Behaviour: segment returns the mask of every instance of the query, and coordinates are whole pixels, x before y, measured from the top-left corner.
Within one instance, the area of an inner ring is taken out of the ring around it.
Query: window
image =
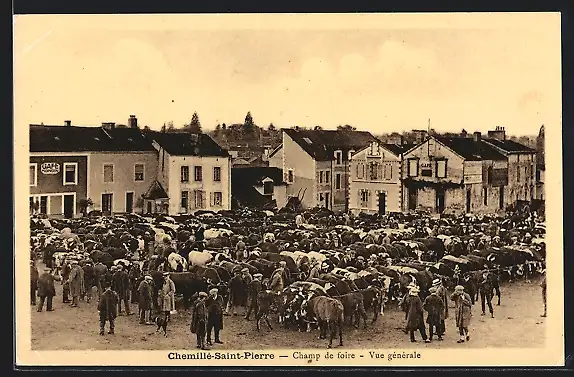
[[[217,207],[221,207],[222,205],[222,192],[214,192],[213,195],[213,206]]]
[[[76,163],[64,163],[63,185],[77,185],[78,181],[77,166],[79,165]]]
[[[37,164],[35,163],[31,163],[30,166],[30,186],[37,186]]]
[[[357,166],[357,178],[360,179],[364,179],[365,177],[365,167],[363,163],[359,163]]]
[[[135,164],[134,169],[134,181],[139,182],[144,181],[144,164]]]
[[[292,169],[289,169],[288,172],[287,182],[289,183],[293,183],[294,181],[294,174]]]
[[[348,158],[349,162],[351,160],[353,155],[355,152],[355,150],[349,150],[348,153]]]
[[[493,167],[491,166],[490,165],[487,169],[487,182],[488,184],[492,184],[493,178]]]
[[[189,166],[181,166],[181,182],[189,182]]]
[[[323,206],[322,205],[324,201],[324,195],[323,193],[319,193],[318,196],[319,206]]]
[[[336,165],[341,165],[342,163],[342,151],[335,151],[335,155]]]
[[[194,180],[197,182],[202,181],[202,167],[200,166],[195,166],[194,169]]]
[[[531,175],[528,172],[528,170],[529,166],[525,166],[524,172],[525,176],[525,180],[528,180]]]
[[[197,209],[201,209],[205,208],[205,192],[201,190],[195,190],[194,195],[194,200],[195,208]]]
[[[327,171],[325,173],[325,183],[328,184],[330,183],[330,173],[331,172]]]
[[[520,168],[521,167],[517,166],[517,181],[520,181]]]
[[[113,164],[104,164],[103,167],[103,182],[106,183],[113,183],[114,181],[114,168]]]
[[[436,177],[439,178],[445,178],[446,176],[446,160],[439,160],[437,161],[436,162]]]
[[[408,162],[408,176],[413,177],[419,176],[418,175],[418,160],[416,159],[409,159]]]
[[[188,191],[182,191],[181,194],[181,208],[185,210],[186,213],[189,205],[189,199],[188,195],[189,195]]]
[[[371,180],[377,180],[380,178],[379,175],[379,164],[375,162],[373,162],[369,164],[370,181]]]
[[[486,207],[488,204],[488,191],[487,187],[484,187],[483,190],[483,203]]]
[[[369,207],[370,191],[368,190],[361,190],[359,194],[360,196],[360,206],[364,208],[368,208]]]
[[[321,171],[319,173],[319,183],[321,184],[323,183],[324,173],[325,172]]]
[[[221,180],[221,167],[214,167],[213,170],[213,181],[216,182],[220,182]]]
[[[385,180],[389,180],[392,179],[392,165],[390,164],[385,164],[383,167],[383,177]]]
[[[264,195],[272,195],[274,192],[274,188],[273,181],[267,181],[263,183],[263,191]]]
[[[341,174],[339,173],[336,174],[335,187],[337,189],[341,189]]]

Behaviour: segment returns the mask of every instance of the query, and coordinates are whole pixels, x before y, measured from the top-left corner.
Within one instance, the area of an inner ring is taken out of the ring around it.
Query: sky
[[[15,126],[27,127],[30,123],[61,124],[70,119],[74,125],[98,125],[104,122],[126,123],[130,113],[137,116],[139,124],[158,129],[167,121],[183,126],[197,112],[204,129],[213,129],[217,123],[241,123],[249,110],[256,124],[265,127],[271,123],[278,127],[319,125],[326,129],[334,129],[337,125],[350,124],[358,129],[378,133],[427,128],[429,120],[432,128],[440,132],[485,131],[503,125],[510,135],[536,135],[540,127],[561,127],[560,17],[556,14],[546,14],[370,15],[28,15],[15,17],[14,34]]]

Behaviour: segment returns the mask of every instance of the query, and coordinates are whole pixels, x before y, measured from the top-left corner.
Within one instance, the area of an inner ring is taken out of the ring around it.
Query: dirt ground
[[[57,282],[57,295],[54,299],[54,312],[37,312],[32,306],[32,350],[41,350],[195,350],[195,335],[188,330],[192,314],[181,310],[173,316],[168,328],[168,338],[155,332],[156,326],[138,325],[137,315],[117,317],[115,335],[100,336],[96,300],[90,303],[80,302],[80,308],[72,308],[62,302],[61,284]],[[501,306],[494,306],[495,318],[488,316],[481,316],[480,301],[474,305],[470,330],[471,342],[458,344],[453,311],[447,322],[447,329],[444,341],[424,344],[417,333],[418,342],[416,346],[421,348],[482,347],[543,347],[547,319],[539,317],[543,308],[540,288],[537,281],[526,283],[521,281],[501,286],[502,295]],[[326,348],[326,340],[318,340],[318,330],[308,333],[282,328],[273,319],[271,332],[262,322],[261,331],[257,333],[254,320],[247,321],[240,315],[225,317],[221,339],[225,344],[217,344],[211,349],[218,350],[233,349]],[[395,308],[388,308],[384,315],[366,329],[345,328],[343,334],[344,348],[410,348],[414,345],[400,329],[404,323],[404,314]],[[137,304],[131,304],[132,311],[137,313]],[[238,314],[244,314],[244,308],[239,308]]]

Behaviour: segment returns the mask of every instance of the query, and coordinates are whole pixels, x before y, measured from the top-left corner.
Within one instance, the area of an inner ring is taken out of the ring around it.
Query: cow
[[[328,329],[330,334],[329,339],[328,348],[332,348],[332,343],[338,328],[339,336],[339,346],[343,347],[343,340],[342,331],[344,320],[344,308],[342,303],[336,299],[324,296],[311,297],[302,304],[302,314],[305,314],[308,309],[313,312],[318,321],[320,332],[319,339],[325,339]]]
[[[205,267],[209,262],[213,260],[213,256],[211,253],[207,252],[192,251],[188,254],[188,258],[189,266],[200,266]]]
[[[352,323],[353,317],[357,316],[357,320],[355,324],[356,328],[360,326],[360,320],[362,317],[364,324],[364,328],[367,329],[367,316],[364,305],[364,299],[363,295],[359,292],[352,292],[343,295],[332,297],[338,300],[343,304],[344,310],[344,316],[347,320],[349,325],[353,324]]]

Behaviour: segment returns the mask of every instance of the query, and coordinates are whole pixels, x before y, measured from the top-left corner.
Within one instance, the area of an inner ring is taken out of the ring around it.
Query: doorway
[[[471,191],[469,187],[466,191],[466,212],[469,213],[471,212]]]
[[[328,193],[325,193],[325,208],[330,209],[331,209],[330,206],[330,193],[326,192]]]
[[[64,209],[64,217],[67,218],[73,218],[74,214],[74,195],[64,195],[64,201],[63,205]]]
[[[437,188],[436,191],[436,209],[439,214],[444,212],[445,208],[445,190],[442,188]]]
[[[499,209],[502,210],[504,209],[504,186],[500,186],[499,189]]]
[[[126,213],[132,213],[133,211],[133,205],[134,193],[132,192],[126,192]]]
[[[384,215],[386,212],[386,193],[384,192],[379,192],[378,195],[378,212],[380,215]]]
[[[409,188],[408,191],[408,209],[411,210],[416,210],[417,204],[417,189],[415,188]]]
[[[147,212],[145,213],[150,214],[152,213],[152,203],[151,201],[147,201]]]
[[[106,216],[110,216],[112,212],[113,193],[105,193],[107,194],[102,194],[102,214]]]

